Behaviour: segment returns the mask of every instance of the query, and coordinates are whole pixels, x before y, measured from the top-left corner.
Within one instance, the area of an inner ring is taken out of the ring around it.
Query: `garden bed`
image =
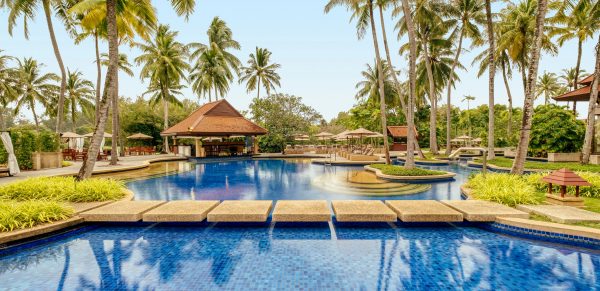
[[[525,168],[529,170],[539,170],[552,171],[564,168],[574,171],[580,171],[589,172],[600,173],[600,165],[583,165],[579,163],[575,162],[547,162],[529,161],[525,161]],[[487,161],[488,165],[493,165],[501,168],[510,169],[512,166],[514,160],[506,158],[495,158]],[[482,159],[475,159],[475,163],[482,163]]]
[[[419,168],[409,169],[402,166],[379,164],[372,164],[364,167],[365,169],[375,173],[378,178],[395,181],[440,181],[452,179],[456,174],[451,172],[431,170]]]

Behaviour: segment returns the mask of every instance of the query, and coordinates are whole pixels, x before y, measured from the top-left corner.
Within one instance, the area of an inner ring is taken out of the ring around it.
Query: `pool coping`
[[[436,159],[432,160],[417,160],[417,158],[415,158],[415,164],[420,165],[439,166],[445,166],[450,165],[450,161],[448,160],[440,160]],[[405,162],[406,160],[406,158],[402,157],[397,157],[397,160],[400,161]]]
[[[409,182],[432,182],[447,181],[453,179],[456,175],[456,173],[444,171],[447,173],[440,175],[416,176],[398,176],[383,174],[381,170],[371,167],[367,165],[363,168],[368,171],[374,172],[377,177],[383,179],[392,181]]]

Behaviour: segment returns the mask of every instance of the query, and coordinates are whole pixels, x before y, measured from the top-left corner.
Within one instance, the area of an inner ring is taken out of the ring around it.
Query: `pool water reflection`
[[[249,227],[209,225],[197,226],[180,226],[154,225],[146,227],[104,226],[87,230],[56,241],[0,255],[0,289],[18,290],[81,289],[199,290],[218,289],[260,290],[317,289],[376,290],[388,289],[429,290],[452,289],[483,290],[590,290],[600,288],[600,254],[593,251],[544,244],[502,236],[474,227],[445,225],[410,227],[401,224],[345,225],[330,224],[291,227],[277,224]]]
[[[454,180],[434,183],[429,186],[421,187],[425,191],[414,194],[395,196],[380,195],[371,197],[359,196],[336,186],[326,187],[316,185],[315,181],[329,180],[333,181],[341,176],[350,175],[354,172],[363,170],[362,167],[327,166],[311,164],[310,159],[288,160],[275,159],[273,160],[253,160],[233,161],[198,164],[184,162],[170,163],[165,168],[170,174],[135,180],[127,182],[127,187],[135,193],[137,199],[151,200],[214,199],[220,200],[231,199],[263,199],[270,200],[293,199],[434,199],[460,199],[460,185],[466,181],[471,170],[455,165],[436,167],[436,169],[450,171],[458,173]]]

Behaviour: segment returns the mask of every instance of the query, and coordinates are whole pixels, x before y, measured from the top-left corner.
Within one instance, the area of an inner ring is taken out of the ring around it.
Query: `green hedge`
[[[93,178],[88,179],[78,182],[72,177],[37,177],[11,183],[6,185],[0,186],[0,200],[26,201],[31,200],[41,200],[63,202],[90,202],[114,200],[124,198],[126,189],[123,182],[111,179]]]
[[[15,131],[11,131],[10,134],[15,152],[15,154],[21,169],[26,170],[33,168],[32,153],[37,151],[46,152],[54,152],[58,151],[60,147],[59,138],[54,132],[48,131],[42,131],[39,133],[33,130],[19,130]],[[2,143],[0,141],[0,164],[7,164],[7,153]]]
[[[393,165],[379,164],[371,164],[370,167],[372,168],[379,169],[383,174],[397,176],[424,176],[443,175],[447,173],[443,171],[438,171],[419,168],[408,169],[402,166]]]

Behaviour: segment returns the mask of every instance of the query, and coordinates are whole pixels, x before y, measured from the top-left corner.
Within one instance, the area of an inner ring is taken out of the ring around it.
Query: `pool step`
[[[206,219],[208,212],[216,207],[219,203],[219,201],[188,200],[180,200],[178,201],[174,201],[168,202],[143,214],[143,221],[150,222],[200,222]]]
[[[167,202],[165,201],[137,200],[139,201],[120,201],[96,208],[79,214],[85,221],[92,222],[136,222],[142,220],[143,214]]]
[[[225,200],[220,204],[209,212],[207,216],[207,221],[212,222],[264,222],[267,220],[272,207],[272,201],[268,200]]]
[[[336,220],[340,222],[393,222],[397,221],[397,215],[381,201],[375,200],[334,200],[332,203],[332,207],[336,217]]]
[[[465,220],[477,222],[495,222],[497,217],[523,218],[525,219],[529,218],[529,214],[504,205],[492,202],[479,200],[443,200],[440,202],[462,213],[465,219]]]
[[[326,200],[279,200],[276,205],[272,215],[272,220],[276,222],[327,222],[331,220],[331,213]]]
[[[429,200],[386,200],[386,205],[396,212],[400,220],[404,222],[463,222],[463,214],[437,201]]]

